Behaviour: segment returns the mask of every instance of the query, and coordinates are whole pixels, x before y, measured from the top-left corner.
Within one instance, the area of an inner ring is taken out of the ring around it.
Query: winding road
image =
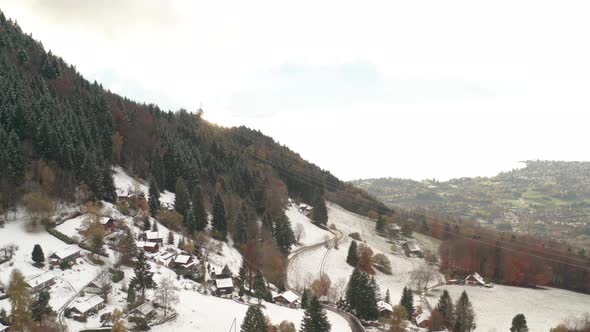
[[[287,275],[285,278],[285,288],[301,296],[301,294],[290,286],[288,275],[291,269],[291,263],[307,252],[314,251],[327,245],[327,249],[322,259],[320,267],[320,275],[324,273],[325,264],[329,255],[336,245],[344,239],[344,235],[341,231],[328,229],[328,231],[335,235],[334,237],[325,241],[309,246],[302,247],[293,252],[287,261]],[[353,315],[349,313],[330,306],[324,305],[324,308],[337,314],[344,318],[348,323],[352,332],[366,332],[359,320]]]

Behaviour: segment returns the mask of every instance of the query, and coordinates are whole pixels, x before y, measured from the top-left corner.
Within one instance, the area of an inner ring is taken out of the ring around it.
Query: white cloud
[[[377,176],[404,176],[416,178],[490,174],[512,167],[516,161],[529,158],[564,159],[588,159],[584,126],[590,104],[586,95],[590,88],[590,45],[585,42],[590,26],[587,16],[590,4],[585,1],[496,1],[489,3],[470,1],[301,1],[295,2],[261,1],[236,2],[151,1],[0,0],[3,10],[48,47],[75,65],[87,77],[103,81],[104,85],[130,97],[168,107],[194,109],[203,103],[208,118],[226,125],[243,123],[265,131],[320,165],[345,178]]]

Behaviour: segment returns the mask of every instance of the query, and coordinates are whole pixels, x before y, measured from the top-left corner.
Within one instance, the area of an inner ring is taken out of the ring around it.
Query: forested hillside
[[[107,91],[99,83],[86,81],[74,67],[50,52],[45,51],[42,44],[23,32],[18,25],[0,14],[0,144],[6,147],[0,154],[2,206],[5,210],[14,205],[25,192],[41,191],[54,198],[72,200],[81,198],[114,201],[116,197],[111,175],[111,167],[117,164],[126,167],[133,175],[154,180],[161,190],[175,191],[178,179],[182,178],[190,190],[198,184],[204,192],[208,206],[218,192],[229,205],[228,212],[233,219],[242,202],[260,214],[268,212],[278,219],[289,195],[311,204],[326,196],[359,213],[368,212],[364,204],[367,200],[377,205],[367,194],[341,182],[336,177],[303,159],[297,154],[259,132],[242,127],[230,129],[219,127],[204,120],[202,110],[191,112],[181,110],[176,112],[164,111],[153,105],[140,104]]]
[[[418,181],[388,178],[360,180],[353,182],[357,187],[367,190],[388,205],[410,210],[421,209],[428,209],[463,218],[477,220],[484,226],[503,231],[513,231],[549,237],[590,249],[590,162],[532,161],[526,161],[526,167],[499,174],[493,177],[461,178],[444,182],[433,180]]]

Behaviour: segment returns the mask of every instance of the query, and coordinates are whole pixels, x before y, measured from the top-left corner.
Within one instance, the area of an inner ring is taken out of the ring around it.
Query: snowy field
[[[342,279],[347,282],[353,270],[351,266],[346,263],[348,248],[352,240],[347,234],[358,232],[365,243],[372,248],[374,254],[383,253],[391,260],[393,275],[387,275],[377,271],[375,276],[381,291],[381,295],[385,297],[385,293],[388,288],[392,301],[397,302],[401,295],[403,289],[409,281],[408,273],[418,266],[425,264],[424,260],[419,258],[409,258],[402,254],[392,254],[391,249],[391,244],[384,238],[376,234],[375,227],[375,222],[363,217],[345,210],[338,205],[327,202],[329,224],[333,224],[345,235],[337,250],[332,250],[325,261],[324,270],[331,280],[333,284],[338,282]],[[293,261],[289,277],[290,284],[297,288],[302,286],[319,277],[321,268],[321,263],[328,248],[322,247],[316,250],[307,252]],[[415,302],[420,303],[417,297]]]
[[[449,285],[432,290],[429,295],[429,301],[435,305],[443,289],[447,289],[455,302],[465,290],[473,304],[476,315],[477,330],[486,332],[491,330],[502,331],[508,331],[511,325],[511,320],[515,315],[520,313],[524,314],[531,332],[548,331],[551,327],[555,327],[565,319],[572,316],[579,316],[590,311],[590,295],[583,294],[559,289],[549,289],[543,290],[496,285],[492,288],[454,285]]]
[[[298,211],[297,207],[293,204],[289,205],[285,212],[286,215],[289,219],[292,225],[293,230],[296,231],[297,225],[301,225],[303,230],[298,247],[303,246],[307,246],[322,242],[326,240],[326,237],[330,238],[334,236],[329,232],[314,225],[311,220],[304,215]]]
[[[12,243],[19,246],[12,261],[0,265],[0,280],[4,285],[8,285],[11,273],[15,269],[19,269],[27,279],[46,273],[52,274],[56,276],[56,283],[51,289],[51,299],[50,304],[55,309],[59,309],[74,295],[97,275],[100,268],[91,265],[83,259],[78,259],[76,264],[72,269],[63,271],[59,269],[50,270],[47,262],[43,268],[37,268],[32,265],[31,253],[35,244],[41,244],[46,257],[58,250],[69,246],[42,229],[38,232],[28,232],[25,228],[28,217],[23,211],[19,209],[16,220],[8,222],[0,231],[2,238],[8,241],[2,243],[3,245]],[[8,300],[0,301],[0,306],[8,310],[10,306]]]

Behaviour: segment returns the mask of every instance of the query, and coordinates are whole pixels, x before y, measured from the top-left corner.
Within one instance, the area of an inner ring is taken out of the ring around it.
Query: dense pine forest
[[[203,111],[191,112],[184,110],[174,112],[161,110],[155,105],[140,104],[107,91],[99,83],[86,81],[74,67],[50,52],[45,51],[42,44],[23,32],[18,24],[0,14],[0,143],[8,148],[2,150],[0,165],[2,169],[2,208],[12,207],[22,194],[40,188],[56,198],[71,200],[82,191],[91,198],[112,201],[116,200],[114,186],[110,173],[113,165],[122,165],[136,176],[154,180],[161,190],[175,191],[178,178],[183,178],[190,190],[198,184],[206,194],[206,202],[212,202],[216,192],[220,193],[226,201],[235,201],[238,207],[243,202],[260,214],[266,211],[276,214],[285,205],[288,195],[311,204],[328,195],[348,208],[364,213],[362,201],[355,198],[371,199],[366,193],[348,186],[326,171],[305,161],[297,154],[259,132],[243,127],[227,129],[211,124],[202,118]]]

